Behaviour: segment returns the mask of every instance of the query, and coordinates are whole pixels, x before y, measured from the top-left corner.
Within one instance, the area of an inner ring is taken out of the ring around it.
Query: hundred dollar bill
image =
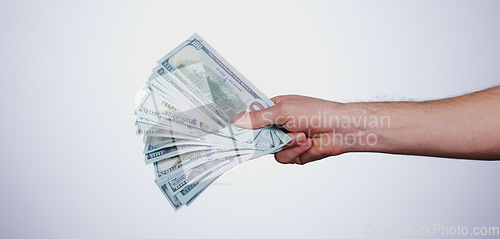
[[[214,143],[205,141],[195,140],[183,139],[179,139],[171,137],[162,137],[148,136],[144,136],[146,137],[145,144],[144,153],[150,153],[161,149],[168,148],[176,146],[182,146],[191,145],[202,146],[200,145],[207,146],[214,146]]]
[[[145,154],[145,160],[146,164],[148,164],[178,155],[181,155],[186,153],[204,150],[213,150],[211,149],[222,151],[230,151],[241,152],[246,149],[235,148],[228,146],[201,145],[183,145],[181,146],[173,146],[166,148],[164,148]],[[257,151],[253,149],[247,149],[245,150],[255,151]]]
[[[195,140],[189,139],[180,139],[172,137],[162,137],[146,136],[145,144],[144,153],[150,153],[156,151],[160,149],[167,148],[175,146],[184,146],[188,145],[199,146],[214,146],[215,148],[226,149],[250,149],[255,150],[249,145],[244,145],[237,143],[239,145],[235,148],[234,143],[232,144],[227,142],[225,143],[210,141],[205,140],[201,138]]]
[[[172,178],[180,172],[185,171],[214,159],[223,158],[215,156],[213,154],[220,151],[214,150],[206,150],[202,151],[193,152],[173,157],[153,163],[154,167],[155,175],[156,180],[163,177]]]
[[[160,99],[155,99],[153,92],[148,92],[144,97],[137,110],[135,113],[154,122],[170,126],[174,125],[177,126],[187,126],[200,132],[204,132],[207,134],[213,134],[218,132],[218,126],[208,123],[199,119],[183,113],[172,107],[164,101],[162,101],[160,97],[155,97]]]
[[[174,178],[170,177],[163,177],[156,180],[156,183],[167,198],[174,199],[182,204],[186,204],[207,187],[218,177],[228,170],[240,164],[253,158],[259,157],[271,152],[272,148],[268,151],[258,151],[253,154],[245,154],[234,157],[227,157],[217,162],[209,164],[199,168],[196,172],[193,172],[193,176],[190,176],[192,172],[190,171],[181,174]],[[187,181],[186,178],[190,178]]]
[[[180,204],[185,204],[188,200],[185,199],[182,201],[179,200],[177,193],[172,193],[172,191],[180,192],[184,187],[182,186],[188,186],[192,184],[192,182],[188,184],[186,181],[194,181],[186,178],[192,177],[196,178],[196,182],[201,181],[209,175],[214,171],[224,165],[234,162],[234,160],[226,159],[222,159],[220,160],[214,160],[180,175],[174,178],[169,178],[165,177],[159,178],[156,182],[159,187],[166,197],[174,201],[180,202]],[[196,190],[201,191],[201,187],[197,187]]]
[[[198,108],[197,108],[192,105],[184,105],[180,106],[178,102],[185,102],[180,97],[174,100],[168,99],[160,93],[156,92],[154,89],[150,92],[152,96],[149,100],[154,102],[152,108],[151,103],[148,107],[144,104],[138,109],[145,109],[142,111],[147,111],[148,115],[140,114],[152,122],[158,123],[160,125],[173,126],[176,131],[177,129],[178,123],[188,125],[191,131],[196,131],[203,134],[212,134],[221,136],[227,138],[234,139],[229,131],[223,128],[206,115]],[[167,115],[175,110],[175,116],[178,120],[176,122],[172,122],[171,116]],[[168,117],[158,117],[157,115],[163,116],[165,115]],[[157,119],[153,118],[157,116]]]
[[[167,190],[172,194],[176,193],[189,183],[193,181],[206,173],[210,172],[211,169],[220,165],[222,165],[231,162],[223,158],[219,159],[211,160],[197,166],[185,171],[183,170],[174,176],[169,178],[165,176],[157,180],[164,181],[164,179],[168,179],[163,183],[167,186]]]
[[[174,209],[176,210],[189,201],[191,200],[187,199],[185,195],[181,195],[183,196],[183,201],[185,202],[181,202],[177,196],[177,195],[172,194],[170,190],[168,190],[169,186],[167,183],[168,179],[169,178],[163,177],[162,177],[155,181],[162,192],[169,201]],[[210,185],[205,182],[203,185],[204,187],[200,186],[196,187],[195,188],[196,184],[193,188],[193,183],[189,184],[190,188],[189,187],[189,191],[193,194],[190,199],[194,199],[194,197],[198,194],[194,194],[194,192],[201,193],[208,185]],[[207,172],[203,174],[202,178],[197,178],[199,179],[195,182],[203,181],[203,179],[207,177],[211,173]],[[229,158],[226,160],[220,160],[222,161],[221,165],[225,165],[229,163],[234,161]],[[185,189],[184,192],[188,192]],[[220,167],[217,168],[220,169]]]
[[[212,183],[225,172],[233,168],[239,164],[235,162],[237,161],[226,160],[225,163],[216,164],[216,166],[209,169],[208,168],[208,172],[204,173],[192,180],[181,188],[176,191],[178,192],[173,195],[183,204],[189,204],[195,197]],[[167,184],[161,185],[168,190],[169,188]]]
[[[256,157],[259,157],[270,152],[258,152],[257,154],[249,155],[242,155],[238,157],[238,161],[233,158],[229,157],[229,162],[225,164],[221,164],[211,168],[205,173],[199,176],[192,180],[181,188],[174,196],[182,203],[188,206],[193,200],[195,198],[219,177],[224,173],[229,170],[244,162]],[[166,185],[157,185],[161,187]],[[163,188],[168,189],[168,186]]]
[[[155,123],[159,126],[164,126],[172,129],[179,130],[184,133],[190,132],[191,133],[196,133],[196,135],[211,134],[218,135],[224,137],[229,137],[234,136],[236,141],[241,142],[250,137],[251,131],[247,129],[238,128],[243,132],[247,132],[247,134],[241,133],[236,133],[236,126],[233,132],[228,131],[229,128],[218,129],[216,123],[208,124],[204,122],[207,122],[186,114],[186,112],[181,112],[174,108],[163,100],[157,99],[162,97],[155,97],[151,92],[147,92],[138,107],[136,114],[138,117],[138,121],[146,121],[151,124]],[[264,143],[264,148],[260,148],[260,140],[266,137],[259,137],[253,144],[254,148],[262,149],[263,150],[268,149]],[[266,136],[266,132],[272,132],[270,131],[265,131],[261,134]],[[234,144],[234,147],[238,147],[240,144]]]
[[[164,88],[155,83],[162,81],[157,81],[155,76],[154,80],[147,84],[152,86],[146,89],[153,95],[155,106],[160,112],[158,113],[167,112],[175,112],[177,114],[185,115],[198,120],[198,121],[211,126],[215,130],[224,128],[224,125],[219,121],[213,121],[213,118],[209,115],[207,115],[206,106],[202,106],[200,107],[190,102],[188,98],[185,97],[185,95],[175,90],[171,90],[172,88],[170,84],[163,82],[163,86],[164,85],[168,86],[168,88]]]
[[[150,90],[163,97],[169,101],[172,105],[180,110],[185,111],[189,111],[196,110],[199,116],[205,116],[208,118],[212,117],[206,114],[211,112],[206,110],[206,107],[199,108],[200,105],[193,102],[193,98],[186,92],[179,92],[177,88],[171,82],[167,81],[161,76],[154,72],[153,72],[148,81],[147,84]],[[226,126],[220,122],[215,122],[222,126]]]
[[[189,145],[191,146],[175,146],[167,148],[165,148],[145,154],[145,160],[146,164],[148,164],[162,160],[168,158],[178,155],[181,155],[186,153],[204,150],[209,150],[214,149],[214,147],[209,145],[202,146],[202,145],[197,146],[193,146]]]
[[[228,125],[230,126],[219,125],[223,127],[219,132],[220,134],[227,135],[234,138],[236,141],[243,142],[251,144],[256,148],[260,150],[265,150],[271,147],[280,147],[287,143],[290,139],[289,136],[284,133],[280,130],[275,127],[268,127],[260,129],[247,129],[238,127],[233,124]],[[198,99],[194,98],[193,102],[197,103],[197,108],[200,109],[208,115],[212,115],[214,122],[225,122],[223,121],[219,121],[217,117],[212,113],[211,109],[215,107],[215,103],[199,103]],[[232,101],[230,98],[225,101],[221,101],[216,104],[226,103]],[[162,70],[159,70],[168,76],[169,73]],[[283,142],[283,136],[287,141]],[[177,80],[172,80],[173,82]]]
[[[154,166],[156,174],[156,178],[164,177],[171,178],[181,173],[191,169],[207,162],[212,161],[223,158],[227,159],[232,157],[241,158],[245,155],[247,157],[255,153],[253,150],[219,150],[216,149],[212,150],[208,150],[192,152],[176,156],[163,160],[154,163]]]
[[[189,140],[197,142],[205,142],[198,145],[207,145],[220,146],[224,148],[245,149],[253,149],[258,150],[253,145],[218,136],[209,134],[207,135],[200,134],[199,131],[194,131],[188,128],[179,131],[184,131],[182,132],[176,132],[171,128],[159,125],[140,119],[136,121],[138,135],[139,134],[143,134],[147,136],[162,137],[167,137],[172,138]],[[177,127],[176,130],[179,130]],[[196,143],[192,143],[196,145]]]
[[[156,66],[141,92],[136,95],[136,110],[135,110],[137,133],[144,135],[144,145],[145,162],[154,164],[155,182],[176,210],[183,205],[188,205],[219,177],[225,172],[246,161],[278,151],[292,139],[274,125],[258,129],[247,129],[238,127],[231,122],[231,116],[238,113],[261,110],[275,104],[247,80],[198,35],[194,35],[158,61],[158,66]]]
[[[230,113],[227,112],[228,116],[221,121],[226,123],[230,125],[221,130],[229,130],[230,135],[238,140],[238,141],[253,144],[257,148],[263,150],[273,147],[281,147],[291,140],[291,138],[280,130],[275,127],[269,127],[258,129],[246,129],[238,127],[236,125],[227,123]],[[214,121],[219,122],[217,116],[221,116],[212,114],[214,108],[217,108],[217,104],[221,104],[228,105],[227,101],[228,102],[237,102],[237,100],[229,99],[215,103],[208,101],[202,102],[204,103],[199,103],[199,99],[196,98],[192,101],[198,103],[197,107],[204,110],[207,115],[212,115]],[[161,69],[158,70],[160,75],[167,76],[170,74]],[[241,110],[236,110],[231,113],[241,112]],[[172,82],[175,82],[176,77],[173,78]],[[273,102],[269,100],[271,103]]]
[[[260,110],[274,105],[275,104],[254,86],[228,63],[210,46],[199,35],[195,34],[194,35],[160,60],[158,62],[161,68],[155,68],[156,72],[168,81],[187,92],[197,101],[206,106],[223,121],[229,124],[231,116],[242,111],[249,111]],[[273,147],[281,147],[292,139],[279,129],[272,127],[263,129],[255,130],[252,135],[255,139],[247,139],[247,142],[254,142],[257,137],[267,138],[268,148]],[[276,132],[265,134],[259,133],[265,130],[271,130]],[[260,140],[259,143],[264,143],[264,140]]]
[[[230,140],[236,140],[230,137],[219,134],[209,134],[205,131],[199,128],[183,124],[179,124],[175,122],[164,123],[162,122],[158,122],[154,119],[146,116],[146,117],[136,114],[136,124],[138,128],[138,133],[142,133],[146,134],[151,135],[162,133],[169,134],[178,134],[182,135],[191,136],[195,138],[211,138],[215,140],[226,141],[233,142]]]
[[[165,82],[161,76],[159,76],[153,72],[153,73],[149,78],[147,82],[147,86],[146,90],[152,91],[168,100],[174,107],[180,110],[186,110],[196,108],[182,93],[175,90],[171,90],[174,88],[167,82]]]
[[[183,168],[192,161],[195,161],[201,158],[208,157],[212,151],[213,152],[218,150],[203,150],[201,151],[197,151],[179,155],[166,159],[155,162],[154,163],[155,178],[157,179],[169,175],[173,171],[179,168]]]

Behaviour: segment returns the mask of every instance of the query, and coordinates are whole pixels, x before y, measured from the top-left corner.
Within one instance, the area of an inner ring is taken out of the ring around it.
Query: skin
[[[236,125],[247,128],[259,128],[274,124],[279,125],[289,132],[292,139],[283,149],[275,154],[275,159],[281,163],[303,164],[330,156],[338,155],[349,152],[375,152],[395,154],[418,155],[454,158],[488,160],[500,160],[500,87],[494,87],[489,89],[456,97],[438,100],[417,102],[386,102],[342,103],[296,95],[277,96],[271,99],[276,105],[266,109],[233,116],[233,120]]]

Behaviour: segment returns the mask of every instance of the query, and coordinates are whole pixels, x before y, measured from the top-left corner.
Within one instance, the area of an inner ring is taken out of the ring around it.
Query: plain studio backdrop
[[[500,162],[488,162],[367,153],[355,153],[332,157],[303,166],[278,164],[270,154],[241,165],[220,178],[190,206],[175,212],[155,184],[152,166],[143,164],[143,139],[135,134],[134,119],[135,95],[150,74],[158,59],[196,32],[269,97],[282,94],[300,94],[343,102],[386,100],[425,100],[454,96],[498,85],[500,81],[500,1],[178,1],[4,1],[0,2],[1,93],[2,119],[0,185],[0,238],[387,238],[383,235],[370,235],[371,229],[400,227],[413,228],[437,224],[450,227],[500,226]],[[391,234],[386,237],[398,238],[402,236]]]

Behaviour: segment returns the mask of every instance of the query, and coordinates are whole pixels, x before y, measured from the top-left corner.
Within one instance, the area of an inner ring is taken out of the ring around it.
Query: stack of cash
[[[235,126],[230,119],[234,115],[239,115],[243,112],[260,110],[275,104],[261,92],[235,69],[198,35],[195,34],[157,62],[158,64],[140,93],[138,105],[135,112],[137,132],[144,135],[145,141],[144,151],[146,164],[154,164],[155,182],[174,208],[177,209],[183,205],[189,205],[200,193],[224,173],[243,162],[280,150],[292,138],[274,126],[257,129],[246,129]]]

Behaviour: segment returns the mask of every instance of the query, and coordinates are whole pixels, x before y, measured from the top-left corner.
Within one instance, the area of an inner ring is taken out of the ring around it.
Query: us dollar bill
[[[195,34],[159,60],[151,75],[136,98],[135,123],[138,133],[144,136],[144,159],[146,164],[153,164],[155,181],[160,190],[176,210],[182,206],[191,204],[206,188],[227,171],[242,163],[267,154],[277,152],[292,139],[274,125],[258,129],[239,128],[231,122],[231,116],[238,113],[262,110],[275,104],[233,67],[196,33]]]
[[[184,154],[165,159],[154,163],[154,167],[156,174],[156,179],[163,177],[171,178],[180,173],[184,172],[207,162],[217,160],[223,158],[227,159],[232,157],[237,159],[242,158],[242,156],[248,157],[254,153],[252,150],[221,150],[216,149],[212,150],[197,151]]]
[[[160,67],[154,68],[155,72],[166,80],[189,94],[192,101],[196,101],[201,105],[207,106],[211,113],[215,115],[224,122],[229,124],[232,115],[244,111],[252,111],[264,109],[274,105],[274,103],[261,92],[235,69],[198,35],[194,34],[189,39],[158,61]],[[262,144],[267,144],[267,147],[281,147],[290,140],[289,136],[280,130],[274,127],[254,130],[247,141],[252,143],[256,141]],[[246,132],[233,125],[232,127],[235,131]],[[261,131],[274,131],[271,133],[267,133],[261,134]],[[267,140],[256,140],[259,136]]]

